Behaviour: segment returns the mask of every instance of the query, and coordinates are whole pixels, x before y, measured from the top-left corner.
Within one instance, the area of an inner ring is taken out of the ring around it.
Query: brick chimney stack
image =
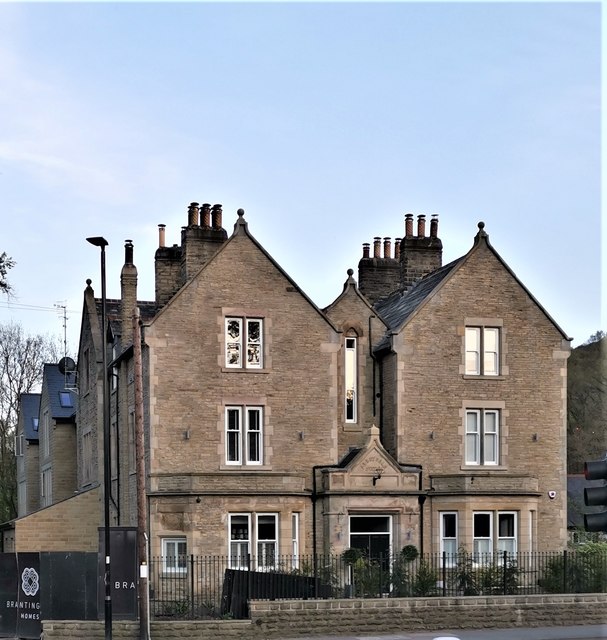
[[[363,255],[358,265],[359,289],[372,304],[399,287],[399,262],[391,256],[391,237],[383,237],[383,258],[382,254],[382,239],[379,235],[373,238],[373,256],[370,258],[370,243],[363,243]]]
[[[405,218],[405,238],[401,241],[400,260],[401,288],[407,290],[417,281],[434,270],[442,266],[442,243],[438,236],[438,216],[434,213],[430,225],[430,236],[425,236],[425,214],[418,215],[417,236],[412,236],[413,214],[407,214]]]
[[[217,204],[212,207],[207,202],[201,206],[196,202],[192,202],[188,207],[187,214],[187,226],[181,227],[181,244],[165,247],[165,225],[159,225],[159,246],[155,255],[155,279],[156,301],[159,308],[163,307],[177,291],[189,281],[215,253],[227,239],[227,233],[222,226],[222,206]]]
[[[133,335],[132,326],[132,316],[137,305],[137,284],[138,276],[137,269],[133,262],[133,242],[129,238],[125,242],[125,259],[120,278],[121,284],[121,349],[123,350],[132,344]]]

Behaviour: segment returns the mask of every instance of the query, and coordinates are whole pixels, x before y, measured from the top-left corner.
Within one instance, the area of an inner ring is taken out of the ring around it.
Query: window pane
[[[485,351],[484,356],[484,364],[483,362],[484,369],[483,371],[484,375],[498,375],[498,363],[497,354]]]
[[[499,372],[499,329],[495,328],[484,328],[484,369],[483,373],[486,375],[497,375]]]
[[[474,537],[490,537],[491,533],[491,514],[487,513],[475,513],[474,516]]]
[[[259,365],[261,361],[261,352],[260,345],[249,344],[247,348],[247,362],[251,365]]]
[[[241,320],[239,319],[226,319],[226,366],[238,367],[241,366],[242,339]]]
[[[227,364],[233,366],[240,364],[240,345],[236,344],[227,344]]]
[[[456,514],[453,513],[449,514],[443,514],[443,537],[448,538],[455,538],[457,534],[456,529]]]
[[[510,513],[511,514],[499,514],[498,518],[498,527],[499,533],[497,534],[501,537],[514,537],[514,514]]]
[[[480,328],[466,328],[465,333],[465,368],[466,374],[476,375],[480,374]]]
[[[228,409],[227,414],[226,452],[227,462],[240,462],[240,413],[239,409]]]
[[[233,515],[230,519],[230,536],[231,540],[249,540],[249,527],[248,516],[244,515]]]
[[[352,422],[356,422],[356,395],[357,385],[356,366],[357,362],[356,351],[356,338],[350,338],[346,340],[346,346],[344,367],[345,401],[346,421]]]
[[[479,413],[476,411],[468,411],[466,415],[466,429],[467,433],[478,433],[479,429]]]
[[[479,437],[475,434],[468,434],[466,437],[466,464],[479,464]]]
[[[360,517],[352,516],[350,519],[350,533],[356,533],[389,532],[389,517],[385,516],[369,517]]]
[[[457,539],[443,539],[443,550],[448,556],[456,554],[458,550],[457,547]]]
[[[276,540],[276,515],[260,515],[257,519],[258,533],[257,531],[258,540]]]
[[[256,320],[248,320],[248,339],[249,343],[260,343],[261,339],[261,325],[260,321]]]
[[[230,341],[240,341],[240,320],[234,319],[227,321],[227,334]]]
[[[247,320],[247,366],[255,368],[261,368],[262,353],[262,349],[261,345],[262,341],[262,320]]]
[[[253,462],[260,463],[261,461],[262,444],[261,435],[261,411],[258,409],[249,409],[247,412],[248,425],[247,440],[248,451],[247,449],[248,462]]]

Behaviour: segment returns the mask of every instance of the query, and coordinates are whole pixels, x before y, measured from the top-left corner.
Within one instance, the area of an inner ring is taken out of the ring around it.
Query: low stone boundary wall
[[[157,621],[151,623],[151,640],[267,640],[273,638],[293,638],[318,634],[350,634],[363,635],[426,630],[499,628],[597,624],[604,624],[607,601],[607,594],[573,594],[567,595],[504,596],[486,597],[365,599],[285,601],[252,601],[251,606],[251,620]],[[80,621],[43,621],[44,640],[104,640],[104,623]],[[113,622],[113,636],[114,640],[138,640],[138,622]]]

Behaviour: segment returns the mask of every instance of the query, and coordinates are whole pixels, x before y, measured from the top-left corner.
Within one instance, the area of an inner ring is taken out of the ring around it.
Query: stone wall
[[[251,603],[251,620],[174,621],[151,622],[151,640],[191,640],[261,640],[335,633],[337,628],[341,634],[354,633],[361,636],[384,633],[468,629],[528,627],[604,624],[607,594],[575,594],[567,595],[511,596],[443,598],[417,598],[284,601],[256,601]],[[43,623],[44,640],[102,640],[104,636],[104,622],[64,621],[47,621]],[[112,636],[118,640],[136,640],[138,636],[138,622],[114,622]]]
[[[98,515],[99,489],[93,488],[19,519],[15,520],[15,552],[37,552],[41,549],[48,551],[97,551],[98,545],[98,533],[99,519]]]

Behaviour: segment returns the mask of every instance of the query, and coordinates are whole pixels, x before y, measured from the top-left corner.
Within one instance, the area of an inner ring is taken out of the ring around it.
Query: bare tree
[[[580,473],[586,460],[602,458],[607,449],[607,339],[604,332],[597,331],[586,343],[572,350],[568,363],[568,473]]]
[[[14,260],[7,255],[5,251],[0,254],[0,292],[8,295],[12,293],[12,288],[7,279],[7,271],[15,265]]]
[[[16,517],[16,466],[14,454],[14,436],[17,423],[20,397],[22,393],[34,393],[38,391],[42,380],[43,364],[47,362],[56,363],[61,352],[61,345],[59,339],[54,339],[48,336],[36,335],[26,335],[20,325],[13,323],[5,325],[0,324],[0,523]]]

